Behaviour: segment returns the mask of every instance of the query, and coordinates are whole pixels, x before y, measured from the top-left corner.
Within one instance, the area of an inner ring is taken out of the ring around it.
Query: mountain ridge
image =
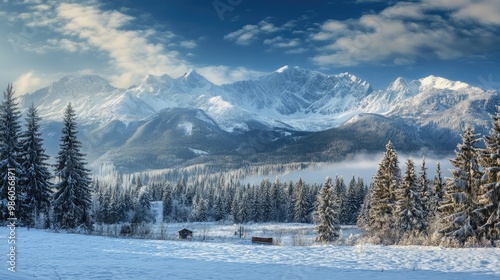
[[[337,160],[357,152],[373,152],[383,148],[383,141],[394,140],[406,151],[425,149],[440,153],[453,151],[463,127],[472,125],[481,134],[490,128],[490,115],[495,113],[500,97],[498,91],[488,91],[460,82],[430,75],[417,80],[407,80],[398,76],[385,90],[373,90],[369,83],[349,73],[330,75],[297,67],[286,66],[258,78],[220,86],[212,83],[193,69],[176,79],[166,75],[147,75],[140,84],[125,89],[115,88],[104,79],[96,75],[66,76],[46,87],[21,97],[21,107],[25,108],[34,103],[46,125],[45,133],[54,151],[58,142],[49,135],[55,135],[66,105],[71,102],[76,111],[91,161],[99,159],[115,161],[126,170],[202,163],[206,161],[237,165],[242,162],[316,160]],[[140,144],[147,142],[157,153],[148,152]],[[208,134],[203,136],[200,131]]]

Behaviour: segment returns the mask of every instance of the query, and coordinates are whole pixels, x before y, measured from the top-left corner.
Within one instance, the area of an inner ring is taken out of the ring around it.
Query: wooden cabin
[[[252,243],[259,244],[272,245],[273,243],[273,239],[272,237],[268,238],[264,237],[252,237],[251,240]]]
[[[184,228],[179,231],[178,232],[178,238],[181,239],[188,240],[192,239],[193,231],[192,231],[188,229]]]

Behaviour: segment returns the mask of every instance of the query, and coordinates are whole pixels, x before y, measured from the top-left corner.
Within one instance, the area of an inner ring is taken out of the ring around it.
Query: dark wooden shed
[[[178,230],[178,235],[179,239],[191,239],[192,237],[193,231],[192,231],[188,229],[185,228],[183,229],[179,231]]]

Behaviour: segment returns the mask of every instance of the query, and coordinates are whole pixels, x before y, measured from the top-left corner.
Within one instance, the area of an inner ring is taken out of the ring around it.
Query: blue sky
[[[20,94],[43,87],[67,74],[97,74],[107,78],[114,86],[125,87],[138,83],[148,74],[168,74],[175,78],[193,68],[213,82],[219,84],[257,77],[286,65],[297,66],[330,74],[349,72],[371,83],[375,89],[382,89],[399,76],[416,79],[431,75],[462,81],[488,89],[500,89],[500,0],[419,0],[397,1],[364,0],[342,1],[307,1],[219,0],[109,1],[87,0],[80,1],[0,0],[0,39],[0,83],[5,85],[11,81]]]

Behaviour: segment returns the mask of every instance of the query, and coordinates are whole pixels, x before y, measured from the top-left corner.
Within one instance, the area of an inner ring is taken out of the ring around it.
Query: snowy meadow
[[[321,245],[299,246],[274,246],[253,244],[246,238],[240,239],[233,236],[233,225],[218,225],[214,223],[200,223],[196,224],[172,224],[167,227],[170,234],[182,226],[195,227],[193,241],[127,239],[52,232],[22,228],[17,229],[17,265],[15,273],[9,272],[5,261],[0,270],[0,279],[183,279],[441,279],[498,279],[500,275],[500,250],[493,248],[465,248],[457,249],[434,247],[406,246],[387,246],[360,244],[353,246]],[[244,226],[250,234],[267,234],[272,235],[282,231],[282,240],[292,240],[294,232],[304,232],[305,239],[312,230],[314,225],[300,224],[256,224]],[[8,252],[8,228],[0,227],[1,252]],[[208,228],[210,238],[204,241],[200,240],[203,227]],[[214,238],[225,234],[227,238]]]

